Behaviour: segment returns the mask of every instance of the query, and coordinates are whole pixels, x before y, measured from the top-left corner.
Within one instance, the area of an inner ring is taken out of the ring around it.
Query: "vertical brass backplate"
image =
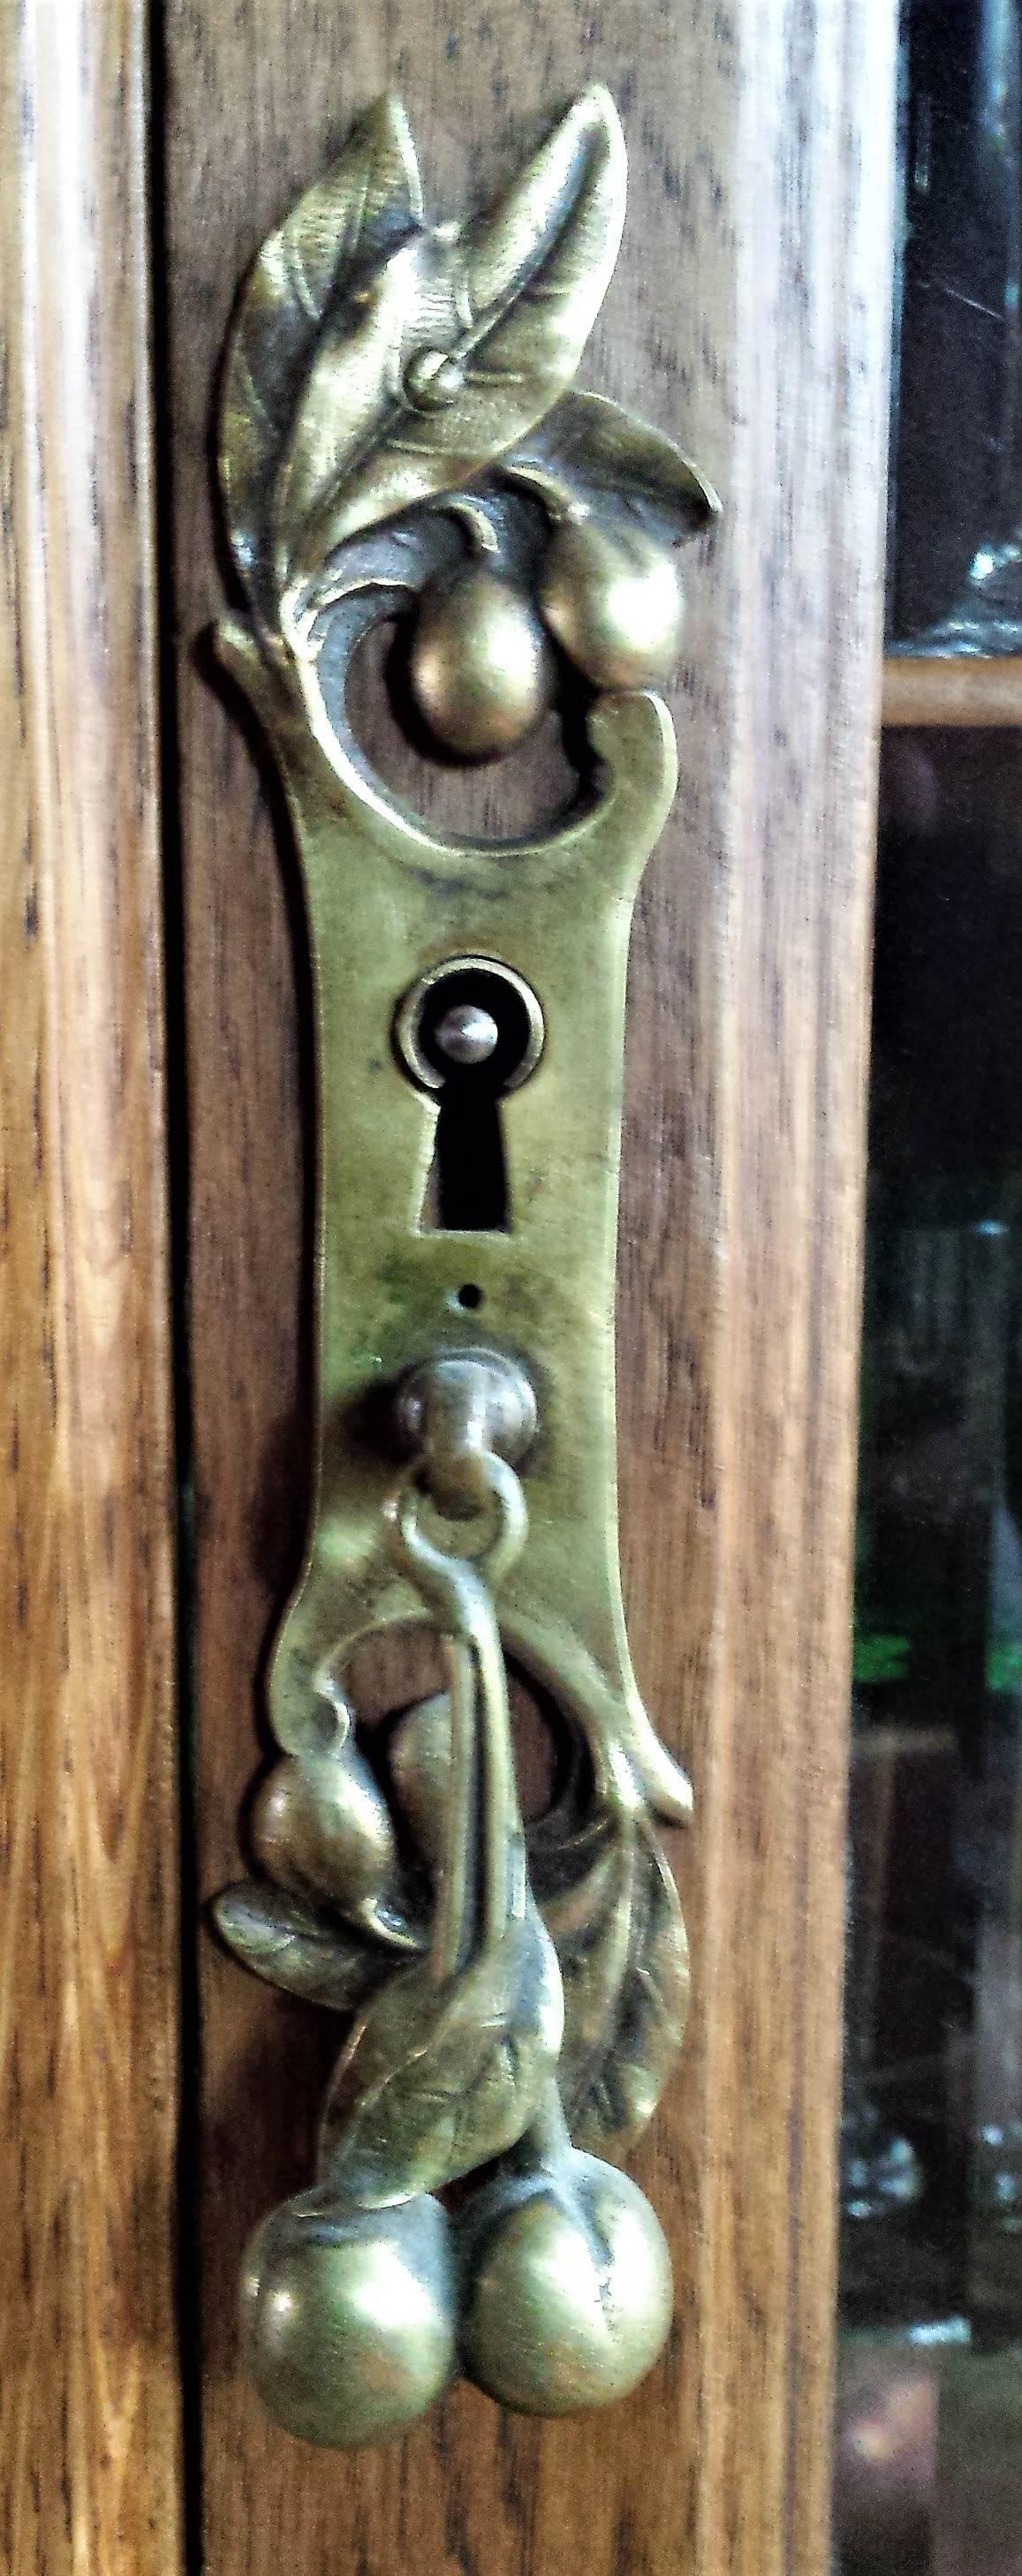
[[[689,1784],[650,1726],[632,1672],[620,1593],[615,1475],[614,1288],[627,950],[634,896],[676,789],[674,729],[651,684],[670,667],[681,608],[672,548],[710,523],[715,496],[669,441],[571,382],[615,260],[624,215],[625,147],[612,101],[596,88],[577,101],[501,204],[461,225],[425,223],[413,141],[399,103],[383,100],[262,251],[239,300],[225,370],[220,458],[227,522],[251,614],[220,629],[220,653],[258,712],[281,768],[303,873],[316,1011],[318,1104],[317,1463],[307,1561],[272,1655],[269,1714],[283,1755],[256,1802],[257,1876],[218,1900],[221,1933],[258,1973],[354,2018],[325,2114],[318,2182],[265,2223],[245,2279],[246,2336],[262,2394],[291,2431],[338,2445],[379,2438],[414,2420],[459,2367],[510,2405],[555,2413],[620,2394],[650,2365],[668,2327],[671,2287],[662,2237],[640,2194],[593,2150],[617,2150],[653,2111],[682,2032],[688,1978],[683,1924],[654,1823],[688,1816]],[[441,756],[497,758],[555,705],[585,747],[575,802],[549,830],[506,843],[439,834],[375,775],[351,728],[346,691],[352,652],[378,622],[396,618],[407,639],[405,685]],[[412,1620],[443,1640],[448,1689],[407,1714],[370,1758],[348,1682],[364,1640]],[[553,1803],[525,1832],[513,1780],[505,1659],[539,1690],[562,1736]],[[454,2213],[434,2195],[497,2158],[489,2180]]]

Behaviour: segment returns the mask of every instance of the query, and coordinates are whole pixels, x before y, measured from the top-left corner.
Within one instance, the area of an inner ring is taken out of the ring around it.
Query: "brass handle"
[[[625,976],[633,897],[675,791],[674,731],[650,685],[670,665],[680,603],[670,547],[709,524],[715,496],[665,438],[569,385],[615,260],[624,207],[624,138],[605,91],[578,100],[500,207],[458,228],[424,225],[414,147],[399,104],[380,101],[335,166],[264,247],[240,299],[226,364],[221,459],[226,515],[252,618],[220,629],[220,650],[267,725],[285,780],[303,866],[316,987],[320,1105],[319,1458],[308,1558],[274,1650],[269,1709],[282,1756],[258,1795],[253,1836],[262,1874],[217,1899],[221,1935],[256,1972],[351,2019],[322,2120],[317,2182],[264,2221],[245,2263],[244,2335],[268,2408],[292,2433],[339,2447],[381,2439],[416,2420],[459,2369],[508,2406],[555,2415],[623,2394],[656,2359],[671,2319],[670,2265],[661,2229],[639,2190],[597,2151],[620,2148],[652,2115],[683,2032],[688,1978],[684,1922],[653,1822],[687,1817],[690,1788],[647,1720],[628,1656],[617,1559],[612,1328]],[[355,643],[396,605],[413,620],[409,678],[422,720],[459,756],[499,756],[550,700],[581,696],[599,775],[556,829],[510,845],[436,835],[373,775],[348,723],[345,685]],[[401,1720],[383,1781],[366,1760],[346,1682],[357,1644],[412,1617],[441,1639],[447,1688]],[[549,1694],[567,1749],[553,1808],[526,1832],[516,1792],[505,1656]]]

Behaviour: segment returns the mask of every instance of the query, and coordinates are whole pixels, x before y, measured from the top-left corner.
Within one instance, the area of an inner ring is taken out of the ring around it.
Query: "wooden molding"
[[[0,2152],[6,2252],[0,2301],[0,2557],[11,2576],[177,2576],[181,2565],[180,2446],[173,2265],[179,1974],[172,1453],[149,339],[145,108],[146,12],[141,0],[77,0],[26,9],[0,6],[0,267],[4,369],[0,437],[3,642],[0,651],[2,1002],[0,1013],[0,1312],[3,1341],[0,1446]]]
[[[924,727],[1022,727],[1022,656],[976,656],[918,657],[896,655],[885,658],[883,684],[883,724],[889,728]]]

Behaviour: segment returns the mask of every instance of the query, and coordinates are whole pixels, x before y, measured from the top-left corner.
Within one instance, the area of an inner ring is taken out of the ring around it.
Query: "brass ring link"
[[[392,1552],[419,1589],[454,1582],[457,1568],[465,1568],[475,1580],[495,1591],[521,1553],[528,1531],[528,1511],[521,1482],[512,1466],[492,1451],[471,1451],[470,1470],[459,1490],[470,1495],[473,1517],[492,1512],[495,1522],[493,1533],[472,1556],[445,1547],[430,1538],[420,1525],[420,1503],[428,1497],[437,1509],[442,1508],[425,1461],[416,1461],[383,1506],[389,1524]]]

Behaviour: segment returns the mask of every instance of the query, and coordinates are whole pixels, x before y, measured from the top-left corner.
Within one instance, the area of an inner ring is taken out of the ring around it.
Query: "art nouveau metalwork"
[[[609,2162],[652,2114],[682,2035],[687,1989],[685,1928],[655,1824],[688,1816],[690,1789],[642,1709],[625,1638],[616,1539],[613,1307],[625,975],[631,904],[675,790],[674,732],[652,686],[676,653],[681,601],[672,548],[709,524],[715,497],[667,439],[571,383],[616,258],[625,205],[625,145],[611,99],[595,88],[576,102],[503,202],[472,222],[427,225],[405,112],[384,99],[262,250],[238,303],[222,390],[221,473],[227,524],[251,614],[220,629],[220,650],[268,729],[286,786],[304,875],[316,997],[319,1077],[318,1476],[306,1564],[274,1650],[269,1709],[282,1756],[258,1792],[252,1834],[259,1874],[218,1899],[219,1931],[248,1967],[350,2023],[323,2115],[316,2183],[269,2216],[250,2248],[244,2290],[246,2346],[266,2404],[293,2433],[340,2446],[379,2439],[413,2422],[460,2369],[509,2406],[556,2414],[622,2394],[654,2361],[670,2324],[670,2267],[660,2227],[638,2189]],[[536,838],[495,844],[436,834],[375,776],[347,714],[348,665],[367,629],[396,614],[406,635],[405,686],[440,755],[497,758],[554,704],[584,717],[593,764],[564,820]],[[369,1758],[350,1689],[352,1659],[367,1638],[412,1620],[442,1639],[446,1689],[408,1709]],[[561,1744],[552,1804],[526,1831],[518,1804],[508,1700],[508,1658],[546,1698]]]

